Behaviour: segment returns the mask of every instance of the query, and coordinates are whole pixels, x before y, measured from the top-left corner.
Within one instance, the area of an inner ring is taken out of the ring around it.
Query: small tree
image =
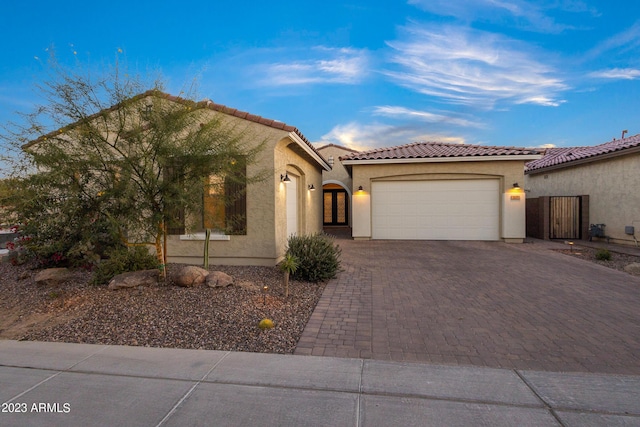
[[[285,297],[288,297],[289,293],[289,282],[290,274],[295,273],[298,267],[298,259],[294,256],[286,252],[284,259],[280,262],[280,268],[284,273],[284,279]]]
[[[23,232],[31,237],[30,249],[45,256],[55,253],[67,257],[81,246],[86,251],[100,252],[100,245],[111,247],[119,245],[134,246],[153,245],[160,266],[166,265],[167,232],[187,211],[194,218],[203,218],[203,192],[220,185],[220,180],[209,180],[210,176],[222,176],[228,180],[237,177],[238,164],[246,165],[252,162],[263,146],[221,114],[209,109],[210,101],[196,102],[192,100],[195,91],[191,88],[181,99],[162,93],[162,84],[157,81],[149,84],[116,65],[108,72],[96,77],[80,66],[78,70],[65,68],[52,57],[50,63],[50,79],[39,87],[45,100],[33,113],[24,115],[23,124],[6,126],[2,138],[13,150],[15,189],[3,201],[24,225]],[[264,178],[258,174],[250,177],[245,174],[241,176],[245,184]]]

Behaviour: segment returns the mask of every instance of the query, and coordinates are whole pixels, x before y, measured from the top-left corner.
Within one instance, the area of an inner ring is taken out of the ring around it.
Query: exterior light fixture
[[[268,290],[268,286],[266,285],[264,285],[262,289],[263,293],[263,305],[266,305],[266,295]]]
[[[357,191],[364,191],[362,186],[359,186]]]
[[[308,187],[309,190],[311,191],[315,191],[316,189],[314,185],[312,184],[311,183]]]
[[[288,176],[288,174],[282,175],[281,173],[281,182],[287,183],[291,182],[291,180]]]
[[[520,187],[518,183],[516,182],[517,183],[513,183],[513,188],[516,189],[520,189]]]

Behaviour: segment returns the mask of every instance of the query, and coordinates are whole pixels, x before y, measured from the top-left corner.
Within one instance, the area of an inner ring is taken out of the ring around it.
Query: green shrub
[[[116,275],[127,272],[158,268],[158,261],[155,256],[151,254],[146,247],[140,247],[126,248],[111,249],[107,254],[109,259],[104,260],[98,264],[94,272],[92,279],[92,284],[103,284],[108,282]]]
[[[300,280],[315,282],[331,279],[336,275],[340,267],[340,260],[341,250],[338,245],[335,245],[333,238],[323,233],[299,236],[295,235],[290,237],[288,243],[287,255],[291,255],[297,259],[298,263],[297,269],[293,273],[293,277]]]
[[[609,250],[605,249],[599,249],[595,254],[595,258],[598,260],[607,261],[611,260],[612,256]]]

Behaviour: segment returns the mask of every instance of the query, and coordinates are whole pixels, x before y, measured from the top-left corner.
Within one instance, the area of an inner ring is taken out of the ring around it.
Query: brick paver
[[[550,250],[551,244],[542,242],[513,245],[496,242],[410,241],[363,241],[339,240],[343,253],[343,272],[329,283],[296,348],[296,354],[368,358],[385,360],[485,366],[518,369],[640,374],[640,278]]]

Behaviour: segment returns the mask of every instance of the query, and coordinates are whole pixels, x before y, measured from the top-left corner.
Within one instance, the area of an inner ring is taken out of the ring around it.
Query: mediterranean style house
[[[523,188],[525,163],[540,158],[540,151],[523,148],[452,144],[425,142],[360,152],[333,145],[322,146],[319,151],[333,163],[333,170],[323,173],[324,211],[324,225],[351,225],[353,239],[489,240],[521,243],[525,237],[525,194]],[[347,196],[351,196],[350,204]]]

